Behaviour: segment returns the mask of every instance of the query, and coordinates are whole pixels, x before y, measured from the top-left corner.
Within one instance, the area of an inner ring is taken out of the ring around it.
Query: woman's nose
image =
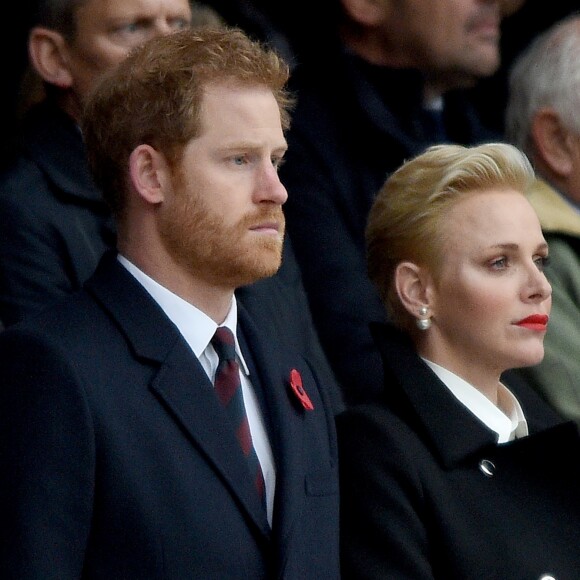
[[[534,262],[533,268],[530,272],[530,278],[527,293],[529,299],[539,302],[541,302],[549,298],[552,292],[552,288],[543,271],[539,270]]]

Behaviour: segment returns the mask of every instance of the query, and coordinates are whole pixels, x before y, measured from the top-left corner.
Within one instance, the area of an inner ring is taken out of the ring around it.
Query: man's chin
[[[257,280],[273,276],[277,273],[281,266],[281,254],[272,256],[270,260],[265,260],[255,266],[254,271],[254,275]]]
[[[243,264],[238,264],[237,272],[239,281],[237,286],[245,286],[266,278],[270,277],[276,274],[281,267],[282,259],[282,249],[281,245],[279,247],[273,246],[267,249],[263,248],[259,251],[254,253],[254,255]]]
[[[492,42],[479,48],[472,56],[471,62],[466,67],[466,76],[472,84],[476,84],[480,79],[489,77],[496,73],[501,64],[501,60],[499,50]]]

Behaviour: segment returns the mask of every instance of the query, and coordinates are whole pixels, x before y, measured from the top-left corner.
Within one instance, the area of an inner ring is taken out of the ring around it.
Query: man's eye
[[[137,32],[140,27],[138,23],[134,22],[126,24],[119,29],[123,32],[132,33]]]
[[[189,28],[191,24],[190,21],[185,18],[177,18],[170,20],[169,24],[172,29],[176,30],[180,30]]]
[[[273,157],[271,161],[274,168],[276,168],[276,170],[279,170],[284,163],[285,161],[285,159],[281,157]]]

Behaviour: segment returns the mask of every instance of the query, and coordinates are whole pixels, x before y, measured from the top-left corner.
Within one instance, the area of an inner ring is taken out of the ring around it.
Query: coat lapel
[[[405,399],[411,406],[418,421],[417,428],[428,439],[443,465],[450,467],[456,465],[468,457],[478,454],[484,449],[496,448],[497,436],[461,404],[426,364],[420,360],[409,338],[390,325],[372,324],[371,329],[385,364],[385,397],[400,397],[402,392]],[[514,383],[515,377],[508,372],[502,378],[508,378],[509,387],[517,397],[524,410],[531,432],[555,426],[562,421],[553,410],[547,408],[540,400],[539,396],[520,380]]]
[[[495,437],[487,428],[458,401],[426,364],[420,360],[408,336],[389,324],[371,324],[371,331],[383,358],[385,370],[385,386],[384,397],[402,399],[409,403],[417,420],[416,428],[424,437],[428,438],[439,459],[446,467],[450,467],[482,449],[495,445]]]
[[[269,535],[270,531],[265,513],[251,481],[246,462],[225,411],[215,395],[212,385],[200,364],[179,332],[145,290],[118,262],[113,254],[105,257],[92,280],[87,285],[87,290],[109,311],[132,346],[137,358],[147,359],[159,367],[149,386],[163,405],[168,408],[173,419],[179,423],[192,442],[213,466],[245,512],[263,534]]]
[[[305,470],[303,445],[305,412],[288,387],[291,368],[296,368],[305,376],[311,376],[309,369],[288,363],[286,353],[277,351],[261,338],[245,309],[239,304],[238,312],[241,329],[241,344],[250,372],[250,378],[259,398],[265,418],[276,467],[276,490],[273,520],[273,529],[279,554],[279,561],[282,568],[289,553],[293,527],[299,514],[303,512]]]
[[[223,407],[219,404],[212,385],[205,372],[184,341],[180,340],[167,356],[151,384],[151,388],[169,409],[174,417],[184,428],[197,446],[221,475],[223,480],[264,534],[269,534],[269,527],[264,510],[251,480],[247,462],[243,456],[229,419]]]

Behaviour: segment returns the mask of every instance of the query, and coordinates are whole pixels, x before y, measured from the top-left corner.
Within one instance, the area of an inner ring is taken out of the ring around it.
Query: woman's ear
[[[30,33],[28,43],[29,58],[32,66],[38,74],[45,82],[63,89],[67,89],[71,87],[74,80],[69,67],[69,63],[68,52],[65,39],[61,34],[53,30],[42,27],[34,27]]]
[[[425,307],[429,308],[429,285],[430,277],[423,268],[412,262],[408,261],[403,261],[397,267],[395,273],[395,285],[400,301],[411,316],[418,319],[421,315],[421,309]]]
[[[134,149],[131,154],[129,160],[129,166],[130,180],[133,188],[142,200],[149,204],[155,205],[161,203],[165,200],[165,195],[168,187],[171,187],[171,170],[164,155],[148,144],[141,144]]]

